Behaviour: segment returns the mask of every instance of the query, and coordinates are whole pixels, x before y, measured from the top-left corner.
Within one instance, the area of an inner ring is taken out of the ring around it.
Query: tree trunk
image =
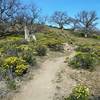
[[[26,25],[24,29],[25,35],[25,40],[30,41],[29,30],[28,30]]]
[[[32,37],[35,42],[36,40],[36,38],[34,34],[32,34]]]
[[[89,35],[85,34],[85,38],[89,37],[87,36]]]
[[[60,29],[64,30],[63,29],[63,26],[61,25],[60,24]]]

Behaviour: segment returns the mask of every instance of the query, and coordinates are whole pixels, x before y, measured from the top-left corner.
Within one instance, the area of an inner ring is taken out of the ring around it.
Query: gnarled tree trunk
[[[29,32],[28,28],[27,27],[26,25],[24,28],[25,36],[25,40],[30,41]]]
[[[35,34],[30,32],[27,27],[26,25],[24,29],[25,33],[25,40],[30,41],[32,38],[35,42],[36,40]]]

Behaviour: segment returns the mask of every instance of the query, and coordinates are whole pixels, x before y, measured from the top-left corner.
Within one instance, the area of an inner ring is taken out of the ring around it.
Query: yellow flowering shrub
[[[89,98],[90,92],[88,87],[84,85],[78,85],[72,90],[72,94],[67,98],[64,99],[66,100],[89,100]]]
[[[22,75],[23,72],[24,74],[24,70],[25,72],[28,68],[28,66],[23,64],[19,65],[17,65],[15,71],[16,75],[19,75],[17,76]]]
[[[76,86],[73,90],[73,95],[79,100],[79,99],[84,100],[88,100],[86,99],[89,95],[89,88],[85,87],[87,86],[81,85]]]
[[[12,69],[13,72],[17,75],[22,75],[24,71],[26,71],[28,67],[27,62],[26,64],[25,60],[22,59],[17,57],[9,57],[5,59],[3,63],[3,68],[9,70],[7,69]]]

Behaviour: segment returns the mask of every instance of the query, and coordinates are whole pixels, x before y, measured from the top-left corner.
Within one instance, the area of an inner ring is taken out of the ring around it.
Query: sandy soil
[[[19,93],[12,99],[15,100],[52,100],[52,98],[55,92],[55,86],[53,82],[53,80],[55,77],[55,75],[58,70],[62,65],[63,67],[64,62],[63,64],[64,60],[64,57],[59,57],[61,58],[56,58],[52,60],[48,61],[50,60],[46,60],[41,66],[41,68],[42,68],[38,74],[39,75],[34,76],[36,77],[24,86],[22,87],[20,93]]]
[[[55,81],[55,78],[56,80],[58,76],[57,75],[58,72],[62,70],[62,68],[66,66],[66,63],[64,63],[66,57],[58,57],[56,58],[51,59],[53,60],[48,59],[42,64],[40,69],[35,76],[34,79],[31,80],[21,87],[20,92],[16,94],[13,98],[13,100],[53,100],[55,99],[54,96],[56,92],[57,85]],[[74,84],[73,80],[72,80],[68,75],[67,80],[66,86],[69,87],[66,89],[68,89],[67,93],[69,94],[71,90],[72,84]],[[70,51],[71,48],[67,45],[66,48],[70,48],[68,50]],[[73,51],[74,50],[71,50],[71,55]]]

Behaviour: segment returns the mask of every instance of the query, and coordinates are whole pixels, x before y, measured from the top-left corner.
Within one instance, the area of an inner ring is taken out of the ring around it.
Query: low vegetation
[[[61,35],[52,31],[50,32],[52,33],[48,33],[49,30],[44,33],[38,33],[36,34],[37,40],[36,42],[32,41],[28,42],[27,41],[23,39],[23,35],[19,36],[20,35],[13,36],[15,35],[9,36],[8,36],[0,40],[0,74],[1,80],[5,80],[7,84],[7,87],[12,89],[16,89],[17,85],[16,80],[18,77],[19,79],[25,75],[32,67],[36,65],[38,61],[37,62],[37,57],[42,56],[47,56],[47,54],[49,50],[54,51],[63,51],[63,44],[65,40],[65,37],[61,36],[59,36]],[[63,38],[63,42],[62,40]]]
[[[16,83],[17,78],[21,80],[24,76],[26,74],[35,66],[38,62],[37,58],[42,56],[48,56],[49,51],[54,52],[63,52],[64,50],[64,46],[63,44],[67,42],[67,43],[72,45],[76,47],[75,49],[76,55],[70,60],[69,65],[74,68],[89,70],[95,70],[100,63],[99,61],[100,59],[100,43],[99,39],[92,38],[94,37],[88,38],[80,37],[74,34],[72,31],[68,30],[63,30],[63,33],[62,30],[54,28],[47,28],[47,29],[44,33],[42,32],[36,33],[37,42],[32,41],[28,42],[25,40],[23,35],[19,35],[13,36],[15,35],[7,36],[0,40],[0,78],[2,82],[4,80],[8,88],[13,90],[18,88],[17,81]],[[71,95],[68,100],[73,100]],[[81,99],[77,99],[75,100],[79,100]],[[67,100],[66,98],[65,100]]]
[[[45,56],[47,52],[47,47],[44,45],[38,45],[35,50],[36,50],[38,56]]]
[[[90,92],[88,87],[84,85],[77,85],[72,91],[72,92],[69,97],[64,99],[65,100],[89,100]]]
[[[87,53],[79,53],[75,55],[70,62],[70,66],[71,65],[76,68],[90,69],[92,70],[92,68],[93,70],[96,64],[96,59],[94,55]]]
[[[74,46],[75,48],[75,53],[76,53],[69,61],[69,66],[73,68],[75,68],[80,70],[84,69],[84,71],[88,71],[90,72],[100,70],[99,65],[100,68],[100,30],[96,27],[98,19],[99,19],[96,13],[96,11],[82,11],[78,13],[74,16],[72,17],[67,15],[67,12],[59,11],[55,11],[52,15],[48,16],[41,16],[44,15],[40,13],[41,10],[33,3],[28,5],[23,3],[22,0],[1,0],[0,3],[0,82],[2,81],[6,84],[7,88],[14,90],[17,89],[17,84],[16,80],[18,79],[20,80],[34,67],[38,64],[38,58],[47,57],[49,52],[54,52],[65,53],[64,50],[64,43],[67,43]],[[71,95],[67,98],[64,99],[67,100],[89,100],[88,98],[90,94],[89,93],[89,88],[83,85],[77,85],[73,90]],[[64,29],[67,25],[72,28],[68,29]],[[53,25],[58,25],[55,27],[51,26]]]
[[[95,45],[89,45],[91,46],[85,45],[81,45],[76,48],[76,54],[71,60],[69,63],[70,63],[70,65],[76,68],[90,69],[91,70],[95,69],[95,67],[98,63],[99,65],[99,58],[100,60],[99,51],[100,49],[98,48],[99,46],[98,47],[96,43]]]

